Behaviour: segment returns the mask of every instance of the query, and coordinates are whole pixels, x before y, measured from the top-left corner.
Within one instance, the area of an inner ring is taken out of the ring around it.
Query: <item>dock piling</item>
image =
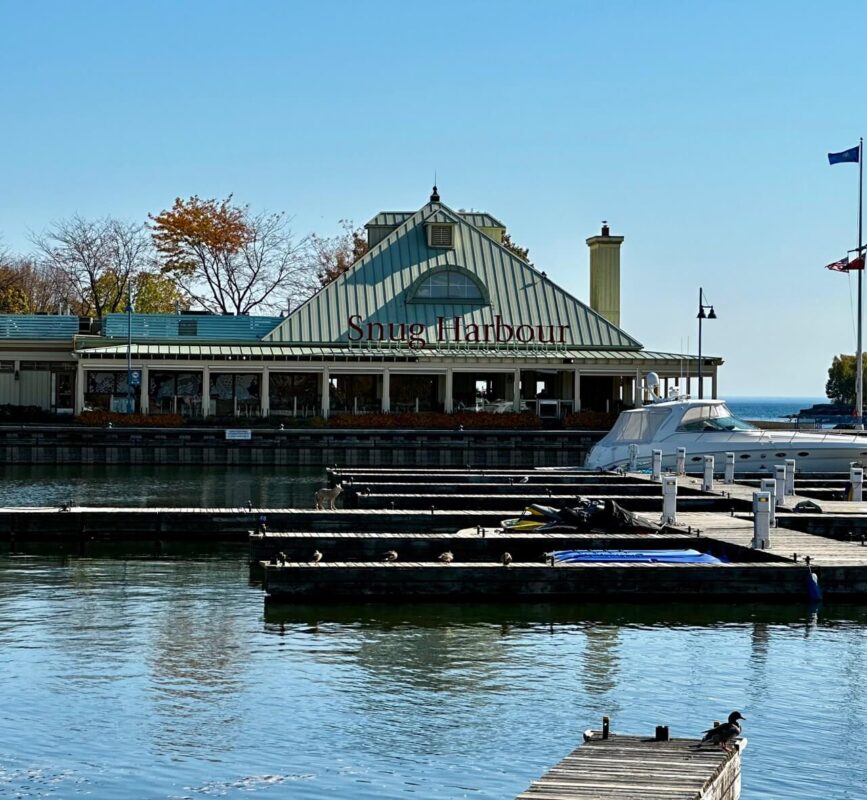
[[[662,451],[658,449],[654,449],[652,452],[652,480],[659,482],[661,480],[662,462]]]
[[[664,476],[662,480],[663,504],[663,510],[661,524],[666,525],[675,525],[677,522],[676,508],[677,502],[677,476]]]
[[[730,485],[734,484],[735,452],[727,452],[725,455],[726,460],[725,467],[725,476],[724,480],[725,484]]]
[[[676,469],[675,471],[677,475],[685,475],[686,469],[685,470],[686,458],[686,448],[682,447],[678,447],[676,451]]]
[[[705,455],[703,458],[704,465],[702,485],[702,492],[712,492],[714,485],[714,456],[710,455]]]
[[[775,493],[776,503],[777,507],[781,507],[784,503],[784,499],[786,495],[785,487],[786,485],[786,465],[775,465],[774,470],[776,486]]]
[[[754,533],[751,546],[755,549],[760,549],[764,550],[770,548],[770,496],[768,492],[758,491],[753,494]]]
[[[795,459],[785,459],[785,496],[795,496],[795,483],[796,461]]]
[[[762,478],[760,484],[760,491],[767,492],[770,494],[769,510],[769,524],[772,528],[776,527],[776,507],[780,499],[777,495],[776,491],[777,487],[777,481],[772,478]]]
[[[850,495],[848,499],[854,502],[863,502],[863,486],[864,470],[860,467],[852,466],[850,469],[849,483],[850,481]]]

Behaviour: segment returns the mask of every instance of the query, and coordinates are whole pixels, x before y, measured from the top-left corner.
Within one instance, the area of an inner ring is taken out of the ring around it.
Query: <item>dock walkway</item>
[[[741,752],[747,743],[743,739],[731,754],[717,747],[701,746],[697,739],[673,739],[666,741],[614,734],[605,740],[596,731],[593,737],[581,745],[518,796],[517,800],[739,800],[741,784]]]

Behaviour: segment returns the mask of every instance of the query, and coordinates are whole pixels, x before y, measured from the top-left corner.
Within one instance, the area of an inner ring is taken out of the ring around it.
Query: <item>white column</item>
[[[579,412],[581,409],[581,375],[580,370],[575,369],[573,377],[573,412]]]
[[[210,368],[207,366],[203,367],[202,384],[201,412],[204,419],[210,416]]]
[[[521,408],[520,378],[521,374],[520,368],[514,370],[514,375],[513,379],[514,383],[513,394],[513,409],[515,412],[519,412]]]
[[[149,366],[145,363],[143,363],[140,368],[140,384],[139,388],[140,398],[140,408],[142,414],[149,414]]]
[[[390,372],[388,368],[385,368],[383,372],[382,393],[382,411],[386,413],[390,412]]]
[[[270,375],[268,369],[264,367],[260,383],[260,415],[263,417],[267,417],[269,413],[270,397]]]
[[[453,409],[453,372],[452,368],[447,368],[445,376],[444,413],[452,413]]]
[[[643,404],[644,399],[642,382],[640,370],[636,369],[635,375],[634,398],[634,403],[635,407],[640,408]]]
[[[84,406],[84,401],[86,374],[84,370],[82,361],[78,360],[76,367],[74,403],[74,414],[78,415],[82,413]]]
[[[330,411],[330,377],[328,368],[327,366],[323,368],[321,387],[321,413],[323,417],[328,418]]]

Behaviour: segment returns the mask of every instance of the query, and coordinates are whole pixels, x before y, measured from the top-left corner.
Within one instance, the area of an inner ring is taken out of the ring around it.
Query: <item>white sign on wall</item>
[[[252,437],[250,429],[225,429],[225,440],[251,440]]]

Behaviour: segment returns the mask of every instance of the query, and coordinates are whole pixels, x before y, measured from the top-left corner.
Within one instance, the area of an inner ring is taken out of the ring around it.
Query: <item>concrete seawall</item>
[[[145,464],[323,466],[338,464],[345,466],[496,467],[575,466],[582,464],[591,447],[604,433],[596,431],[480,430],[421,430],[251,429],[248,440],[227,440],[225,428],[100,428],[69,425],[65,426],[0,426],[0,464]]]

